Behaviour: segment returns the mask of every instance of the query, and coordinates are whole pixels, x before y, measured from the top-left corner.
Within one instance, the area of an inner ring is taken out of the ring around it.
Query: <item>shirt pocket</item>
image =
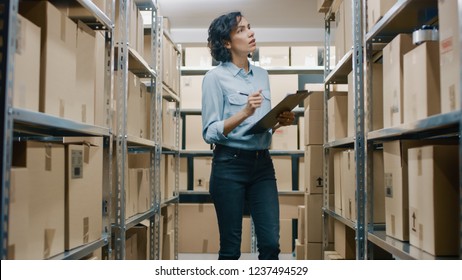
[[[248,96],[243,95],[236,93],[234,93],[227,96],[227,97],[229,104],[229,114],[232,115],[233,115],[243,109],[247,103],[248,99]]]

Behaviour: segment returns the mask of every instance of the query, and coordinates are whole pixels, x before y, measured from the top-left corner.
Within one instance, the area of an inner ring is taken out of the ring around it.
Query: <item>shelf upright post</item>
[[[113,80],[112,80],[114,73],[114,24],[110,29],[105,31],[105,47],[104,56],[105,60],[104,71],[104,107],[106,118],[106,127],[110,128],[109,136],[104,137],[103,150],[103,201],[103,236],[105,235],[107,239],[107,244],[106,259],[112,259],[111,236],[112,186],[112,167],[113,145],[113,139],[112,137],[114,128],[112,126],[111,102],[113,99]],[[110,18],[111,22],[115,23],[115,0],[111,0],[107,8],[107,14]]]
[[[119,17],[118,22],[120,26],[118,28],[118,37],[119,41],[116,43],[118,46],[117,70],[118,88],[116,89],[117,107],[116,149],[116,155],[117,163],[116,176],[117,180],[115,192],[116,197],[115,234],[115,258],[121,260],[125,259],[125,253],[126,223],[125,210],[126,201],[125,190],[126,186],[125,169],[127,153],[127,130],[126,126],[127,118],[127,97],[128,89],[127,85],[128,67],[128,12],[131,2],[130,0],[118,0],[119,10]]]
[[[150,7],[151,15],[150,40],[151,38],[150,45],[151,60],[147,63],[155,70],[157,76],[150,76],[150,85],[149,89],[150,99],[149,119],[150,127],[150,138],[154,143],[154,147],[150,149],[149,154],[150,152],[150,195],[151,201],[150,208],[154,210],[154,215],[149,218],[150,225],[149,230],[150,241],[149,248],[149,254],[148,258],[152,260],[159,259],[159,231],[160,225],[157,213],[156,202],[157,190],[159,189],[158,185],[159,177],[158,169],[156,167],[156,153],[158,144],[157,135],[158,126],[156,113],[156,103],[157,89],[155,85],[158,83],[159,76],[157,74],[158,73],[156,67],[157,60],[155,55],[157,50],[156,40],[157,28],[158,24],[157,17],[158,12],[156,4],[155,7]]]
[[[1,125],[2,136],[0,141],[2,146],[1,177],[2,190],[1,197],[2,201],[1,224],[1,259],[8,259],[8,225],[10,194],[10,174],[12,158],[13,128],[12,102],[13,98],[14,59],[16,36],[18,4],[18,0],[6,1],[0,5],[0,20],[4,23],[0,25],[0,39],[2,43],[0,46],[0,107],[2,118]]]
[[[459,228],[460,226],[459,233],[459,258],[462,259],[462,181],[459,179]],[[459,106],[460,106],[459,112],[460,116],[459,129],[459,177],[462,178],[462,138],[461,139],[462,131],[462,99],[460,97],[460,102]],[[462,21],[460,20],[462,17],[462,0],[458,0],[458,7],[459,29],[459,34],[462,34]],[[460,59],[459,64],[461,67],[462,63],[462,36],[459,35],[459,45],[460,49],[454,51],[459,51],[459,55]],[[461,85],[462,83],[462,71],[459,71],[459,79]],[[459,94],[462,98],[462,90]]]
[[[334,19],[334,14],[330,11],[325,14],[325,29],[324,52],[324,81],[327,77],[331,68],[330,65],[330,43],[331,23]],[[323,209],[329,209],[329,192],[329,167],[330,153],[329,148],[324,146],[323,149]],[[324,128],[323,143],[328,143],[328,131],[327,122],[328,118],[327,105],[330,94],[330,87],[329,83],[324,83],[324,98],[323,96],[324,110],[323,112],[324,116],[324,122],[323,124]],[[328,214],[324,211],[322,211],[323,220],[322,237],[322,252],[328,249],[329,241],[329,225],[328,221],[330,218]],[[324,253],[322,257],[324,257]]]
[[[363,47],[364,44],[363,39],[364,34],[362,22],[363,18],[363,11],[362,0],[353,0],[352,12],[353,16],[353,79],[354,93],[355,91],[354,103],[355,137],[354,141],[356,165],[356,207],[357,211],[356,240],[356,258],[361,260],[365,259],[367,249],[366,246],[367,243],[365,219],[365,206],[367,202],[365,186],[365,178],[366,148],[364,118],[364,90]]]
[[[174,255],[175,260],[178,260],[178,256],[179,230],[179,226],[178,222],[179,212],[179,188],[180,156],[180,117],[181,91],[179,86],[177,94],[179,101],[177,103],[175,115],[176,122],[175,145],[175,176],[174,195],[177,199],[175,201],[174,226]],[[181,75],[182,55],[182,51],[181,46],[177,45],[179,52],[177,56],[177,62],[176,64],[178,68],[178,75],[180,86],[181,84]]]
[[[367,243],[367,233],[374,231],[374,219],[373,221],[374,213],[373,201],[374,196],[373,163],[374,146],[372,142],[365,141],[367,148],[365,155],[366,157],[366,162],[364,166],[365,170],[365,183],[366,188],[365,190],[367,195],[366,200],[364,214],[365,212],[365,226],[367,226],[365,237],[365,240],[367,248],[367,256],[365,253],[365,258],[369,259],[373,259],[373,253],[374,245]],[[364,61],[364,71],[365,87],[364,91],[365,95],[364,100],[365,101],[364,108],[365,114],[364,118],[366,127],[365,129],[364,136],[368,132],[373,130],[373,99],[374,97],[372,80],[373,74],[373,62],[372,54],[373,49],[372,45],[373,43],[372,39],[368,40],[364,37],[365,52]],[[368,14],[367,9],[368,9],[367,0],[362,0],[363,6],[363,31],[369,30],[367,25],[368,21],[367,18]]]
[[[160,172],[162,172],[161,166],[162,142],[162,80],[163,64],[162,60],[163,38],[163,19],[157,10],[152,20],[156,23],[152,30],[156,33],[151,35],[155,38],[155,42],[152,42],[152,47],[155,52],[155,64],[157,76],[155,86],[155,102],[150,104],[155,104],[155,136],[154,140],[155,144],[155,148],[154,155],[151,156],[151,163],[154,159],[154,171],[157,176],[155,176],[154,206],[155,208],[154,223],[155,235],[154,233],[155,251],[155,259],[161,259],[160,244],[160,231],[161,209],[161,191]]]

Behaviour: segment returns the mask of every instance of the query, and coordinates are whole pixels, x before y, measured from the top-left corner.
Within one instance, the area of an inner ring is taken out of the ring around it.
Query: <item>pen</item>
[[[238,91],[238,93],[245,96],[249,96],[249,94],[242,92]]]

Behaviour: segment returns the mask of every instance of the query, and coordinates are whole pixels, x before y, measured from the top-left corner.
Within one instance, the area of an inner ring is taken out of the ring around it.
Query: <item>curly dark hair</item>
[[[228,62],[232,59],[230,51],[225,47],[225,43],[231,41],[230,35],[232,31],[237,29],[238,25],[243,15],[238,11],[225,14],[220,16],[213,20],[208,30],[208,46],[210,50],[212,57],[217,61],[224,62]]]

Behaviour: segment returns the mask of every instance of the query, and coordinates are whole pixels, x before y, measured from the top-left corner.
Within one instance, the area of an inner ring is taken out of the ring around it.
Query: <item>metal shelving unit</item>
[[[159,36],[160,25],[158,11],[157,1],[151,0],[121,0],[116,1],[119,6],[119,32],[118,37],[122,41],[116,42],[115,53],[117,57],[117,77],[119,87],[115,91],[114,95],[117,101],[117,126],[114,130],[114,137],[116,148],[117,167],[115,168],[117,181],[115,188],[115,208],[113,228],[115,259],[125,259],[125,251],[126,231],[144,220],[149,220],[150,250],[149,259],[159,259],[160,241],[160,182],[159,178],[161,145],[160,134],[161,112],[159,112],[160,94],[157,86],[148,88],[151,101],[151,107],[149,111],[150,133],[150,140],[127,134],[127,103],[128,89],[127,85],[128,71],[143,79],[149,79],[151,85],[158,85],[161,79],[159,72],[160,51]],[[126,218],[125,213],[126,198],[125,193],[125,175],[128,153],[149,153],[150,157],[150,167],[149,165],[151,206],[148,211]],[[133,2],[138,9],[151,12],[151,49],[153,60],[150,64],[134,49],[128,45],[128,28],[129,8]],[[150,65],[155,65],[153,69]]]
[[[111,179],[110,175],[112,156],[112,136],[110,132],[111,122],[110,114],[106,115],[106,127],[101,127],[64,119],[46,114],[13,107],[12,101],[13,97],[13,86],[14,64],[15,42],[17,34],[16,26],[19,4],[18,0],[4,2],[0,11],[1,19],[3,23],[0,28],[1,39],[0,56],[1,109],[2,121],[1,128],[3,136],[1,137],[2,147],[1,179],[2,185],[2,221],[1,236],[2,241],[1,254],[2,259],[8,259],[8,231],[10,192],[10,174],[12,166],[12,148],[14,139],[21,139],[21,137],[32,137],[36,140],[46,140],[54,137],[73,136],[96,136],[103,137],[103,185],[101,186],[103,195],[102,206],[102,233],[100,238],[93,242],[51,257],[51,259],[78,259],[87,255],[98,249],[106,247],[110,255],[110,242],[111,230],[109,213],[110,205]],[[49,2],[61,6],[79,6],[85,9],[88,14],[83,21],[93,29],[105,31],[105,79],[104,83],[105,93],[105,111],[109,112],[109,101],[111,97],[111,81],[113,74],[111,65],[113,64],[113,43],[112,38],[113,26],[113,5],[108,5],[108,15],[104,14],[94,3],[88,0],[76,0],[63,3],[56,1]]]
[[[432,25],[438,22],[438,0],[398,0],[392,8],[366,33],[367,11],[367,0],[353,0],[353,20],[354,44],[353,49],[344,56],[332,71],[328,71],[328,64],[325,71],[325,107],[329,96],[329,83],[345,83],[349,71],[353,70],[355,85],[355,137],[342,139],[327,143],[327,132],[325,132],[325,159],[329,157],[329,148],[355,147],[356,167],[357,219],[356,223],[339,216],[334,210],[329,207],[328,197],[329,191],[329,182],[325,179],[324,190],[323,219],[324,223],[323,246],[327,247],[327,218],[332,217],[356,231],[357,259],[373,258],[372,252],[374,246],[380,247],[397,259],[444,259],[429,254],[409,244],[386,235],[383,225],[375,224],[372,217],[373,206],[372,199],[365,199],[368,194],[370,198],[373,192],[372,151],[385,142],[395,140],[408,139],[459,140],[459,158],[462,162],[462,152],[460,136],[462,129],[462,114],[460,110],[431,116],[421,120],[392,127],[372,131],[364,125],[366,117],[371,125],[372,87],[372,65],[381,55],[380,51],[399,33],[409,33],[424,25]],[[332,8],[326,13],[325,22],[325,44],[327,55],[329,51],[330,33],[330,23],[333,19]],[[325,160],[324,165],[324,177],[328,178],[329,170]],[[459,212],[462,222],[462,192],[461,192]],[[459,0],[459,14],[462,18],[462,0]],[[462,242],[462,224],[461,222],[460,234]],[[459,257],[462,257],[462,246],[461,244]],[[458,28],[462,33],[462,23]],[[368,92],[366,100],[364,92]],[[462,183],[458,188],[462,191]],[[462,174],[462,168],[458,173]]]
[[[173,196],[166,197],[163,201],[159,201],[160,205],[160,208],[166,207],[170,205],[174,205],[174,259],[178,261],[178,250],[179,230],[178,226],[179,204],[179,182],[180,160],[180,111],[181,95],[180,88],[176,89],[172,86],[162,80],[162,83],[158,83],[157,85],[161,98],[171,102],[175,102],[176,104],[174,115],[177,120],[176,125],[173,129],[175,130],[175,138],[172,146],[162,143],[162,154],[173,156],[175,161],[174,166],[175,180],[174,185]],[[161,42],[160,44],[164,49],[164,37],[172,43],[176,56],[176,65],[178,68],[178,79],[180,79],[181,75],[182,50],[180,45],[175,44],[169,33],[162,28],[159,33]],[[162,113],[162,102],[160,102],[160,110]],[[163,26],[162,19],[160,17],[161,27]],[[160,123],[160,131],[162,131],[162,123]],[[159,66],[163,69],[162,65]]]
[[[368,90],[372,91],[371,82],[371,70],[369,66],[371,62],[371,58],[374,51],[374,45],[378,43],[388,42],[400,33],[410,33],[423,25],[432,25],[438,22],[438,0],[426,0],[422,1],[410,0],[400,0],[388,11],[380,21],[375,24],[365,36],[366,54],[365,64],[368,72],[366,76],[369,85]],[[395,140],[406,139],[439,139],[443,140],[456,139],[460,138],[462,116],[460,110],[431,116],[421,120],[392,127],[369,132],[367,136],[368,147],[374,144]],[[392,254],[395,258],[402,259],[444,259],[430,254],[405,242],[387,236],[384,230],[374,230],[372,218],[369,222],[367,237],[370,242]],[[374,187],[371,181],[367,182],[372,193]],[[459,213],[462,209],[462,198],[460,201]],[[367,100],[368,107],[372,104],[371,100]],[[461,14],[460,6],[461,2],[459,0],[459,14]],[[459,143],[459,150],[462,155],[462,150]],[[371,167],[369,173],[373,176]],[[462,228],[460,234],[462,241]],[[367,5],[366,0],[362,5]],[[462,257],[461,252],[458,257]],[[458,174],[462,174],[460,170]],[[372,208],[372,204],[368,207]]]

